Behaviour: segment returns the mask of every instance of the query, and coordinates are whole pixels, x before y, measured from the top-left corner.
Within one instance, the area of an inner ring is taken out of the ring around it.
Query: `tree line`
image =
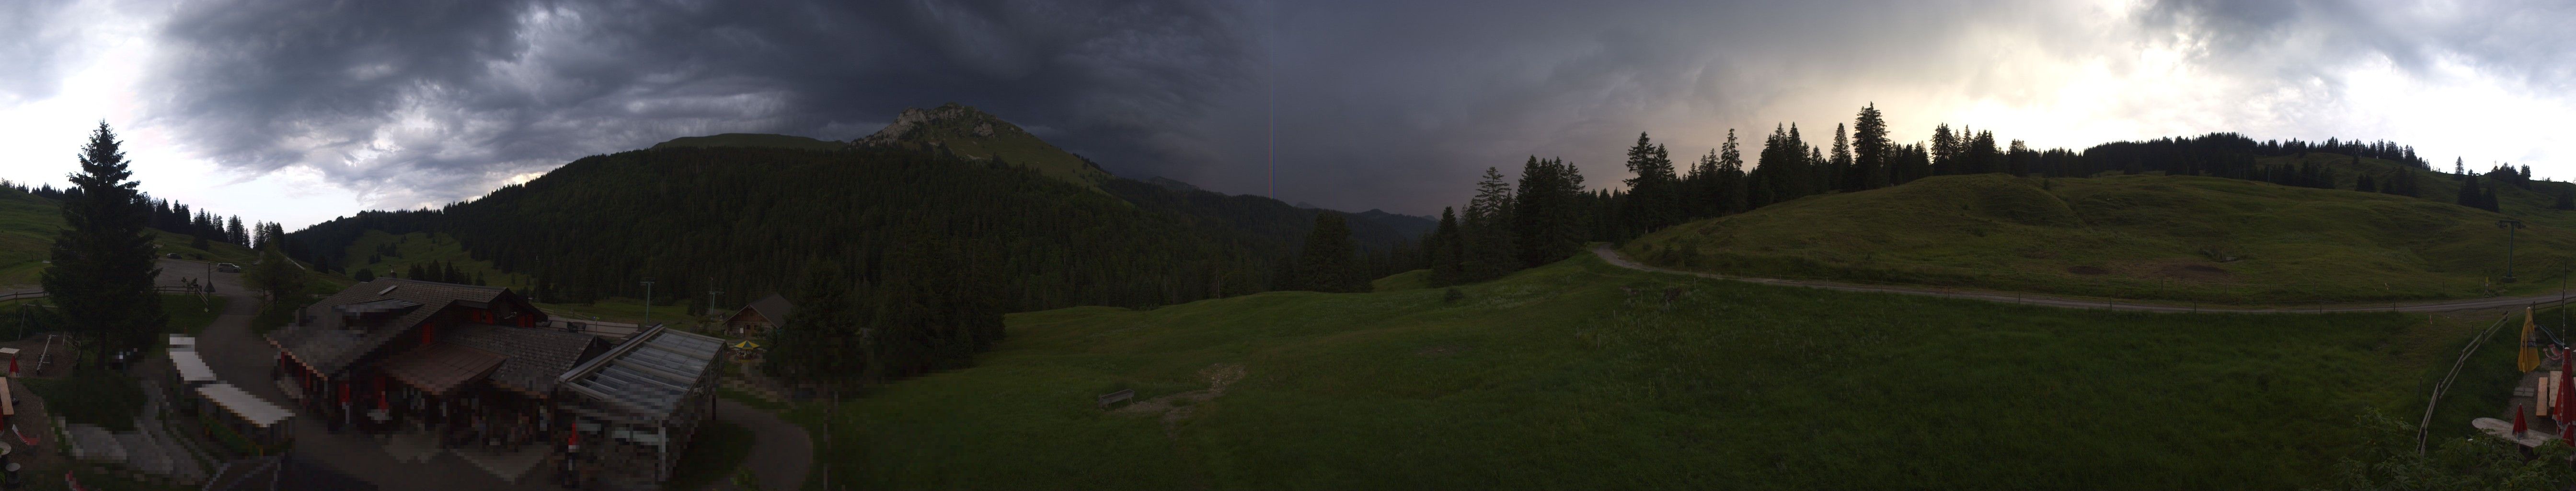
[[[203,250],[212,242],[228,243],[248,248],[255,248],[285,234],[282,225],[274,222],[245,222],[240,215],[222,216],[203,209],[192,209],[190,205],[171,200],[156,198],[144,192],[139,199],[148,204],[148,226],[159,231],[194,237],[192,247]],[[79,187],[57,188],[49,184],[30,185],[0,179],[0,187],[7,187],[58,202],[68,202],[79,197],[83,193]]]
[[[1584,190],[1582,174],[1559,158],[1526,158],[1516,187],[1498,168],[1488,168],[1476,182],[1474,195],[1464,207],[1444,208],[1439,226],[1421,240],[1419,263],[1430,267],[1435,285],[1480,281],[1577,255],[1586,241],[1619,242],[1683,222],[1732,214],[1817,194],[1878,189],[1939,175],[2002,173],[2025,176],[2064,177],[2151,173],[2218,177],[2338,190],[2343,178],[2333,166],[2301,160],[2265,165],[2259,158],[2327,153],[2350,156],[2355,191],[2422,197],[2421,176],[2435,173],[2413,147],[2393,142],[2332,139],[2322,142],[2251,139],[2235,133],[2103,143],[2083,150],[2033,149],[2021,140],[2001,140],[1991,131],[1937,123],[1928,142],[1904,144],[1891,141],[1884,114],[1872,104],[1860,108],[1849,125],[1836,123],[1828,145],[1813,144],[1795,123],[1775,125],[1748,166],[1735,130],[1730,129],[1723,144],[1702,154],[1685,170],[1677,169],[1668,149],[1643,132],[1626,151],[1624,189]],[[2531,187],[2529,167],[2500,166],[2488,172],[2488,185],[2460,164],[2450,176],[2464,183],[2458,204],[2496,211],[2495,185]],[[2554,208],[2576,210],[2576,186],[2561,186]],[[2364,157],[2396,162],[2397,168],[2380,171],[2361,164]]]

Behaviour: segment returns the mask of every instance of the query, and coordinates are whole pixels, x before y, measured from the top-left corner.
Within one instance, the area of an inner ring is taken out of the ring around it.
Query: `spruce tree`
[[[1466,240],[1464,266],[1467,281],[1481,281],[1499,277],[1517,269],[1518,261],[1512,241],[1512,186],[1496,168],[1489,167],[1478,185],[1478,192],[1471,200],[1461,227]]]
[[[760,365],[768,375],[792,382],[831,382],[851,380],[869,372],[871,352],[859,344],[862,319],[854,298],[851,281],[844,276],[841,266],[831,261],[815,261],[809,268],[800,288],[792,297],[796,310],[773,335],[767,359]]]
[[[1300,275],[1307,286],[1315,291],[1326,292],[1360,292],[1367,290],[1368,280],[1360,276],[1355,265],[1356,245],[1352,242],[1350,229],[1340,213],[1327,211],[1318,213],[1298,259],[1300,268]]]
[[[2552,208],[2558,210],[2576,210],[2576,188],[2566,187],[2560,187]]]
[[[1854,168],[1855,161],[1845,126],[1838,123],[1835,129],[1829,167],[1832,171],[1834,186],[1840,190],[1853,191],[1864,189],[1864,181],[1861,172]]]
[[[1465,247],[1458,220],[1453,208],[1444,207],[1438,224],[1430,236],[1425,241],[1434,281],[1438,285],[1456,284],[1467,281],[1464,265]]]
[[[1890,144],[1887,126],[1880,111],[1871,103],[1859,112],[1853,125],[1854,137],[1852,152],[1855,166],[1862,175],[1863,183],[1862,189],[1872,189],[1890,186],[1895,180],[1890,163]]]
[[[60,230],[50,252],[51,264],[42,274],[41,283],[72,329],[91,333],[106,350],[143,348],[152,344],[168,322],[153,284],[160,272],[152,247],[153,235],[148,231],[149,207],[142,199],[114,132],[102,121],[92,134],[79,157],[81,172],[68,176],[77,192],[60,206],[67,228]]]
[[[2468,174],[2462,174],[2462,184],[2458,193],[2455,197],[2455,204],[2476,208],[2483,208],[2483,196],[2480,190],[2480,182],[2476,175]]]
[[[1628,149],[1625,166],[1633,176],[1623,182],[1629,186],[1629,201],[1631,205],[1626,211],[1630,226],[1641,233],[1667,226],[1677,221],[1674,216],[1678,198],[1674,184],[1677,180],[1668,152],[1660,145],[1653,144],[1646,133],[1641,132],[1637,142]]]
[[[1714,179],[1715,197],[1720,213],[1725,214],[1737,213],[1750,209],[1746,199],[1744,162],[1735,130],[1729,129],[1727,138],[1718,152],[1717,171]]]

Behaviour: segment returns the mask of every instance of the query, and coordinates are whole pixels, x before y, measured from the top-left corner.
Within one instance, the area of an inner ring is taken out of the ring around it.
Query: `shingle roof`
[[[772,294],[750,303],[746,308],[758,312],[773,325],[784,325],[794,308],[793,304],[779,294]]]
[[[410,309],[389,320],[381,328],[354,330],[345,325],[344,319],[328,310],[307,313],[314,319],[306,325],[286,327],[267,336],[272,343],[307,365],[326,374],[335,373],[452,304],[462,302],[486,305],[502,297],[509,290],[498,287],[483,287],[392,278],[379,278],[357,284],[315,303],[311,311],[393,299],[425,305]],[[396,302],[370,303],[371,309]]]
[[[550,397],[560,375],[585,360],[584,356],[606,350],[607,343],[596,336],[550,329],[480,325],[459,325],[441,334],[441,344],[452,343],[498,354],[506,358],[489,377],[494,384],[535,397]]]

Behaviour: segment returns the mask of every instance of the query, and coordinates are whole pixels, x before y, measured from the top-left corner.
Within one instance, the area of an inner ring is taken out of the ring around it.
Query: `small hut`
[[[795,306],[779,294],[772,294],[751,303],[726,320],[724,324],[729,335],[738,336],[751,336],[765,334],[785,323],[791,314]]]

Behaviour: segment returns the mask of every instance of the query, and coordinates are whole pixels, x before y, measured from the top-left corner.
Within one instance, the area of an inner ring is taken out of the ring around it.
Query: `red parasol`
[[[2560,435],[2560,439],[2570,446],[2576,446],[2576,424],[2561,423],[2559,427],[2561,431]]]
[[[2568,380],[2572,373],[2567,370],[2576,370],[2576,364],[2571,364],[2567,359],[2576,359],[2569,354],[2558,354],[2558,406],[2550,409],[2550,419],[2558,419],[2558,424],[2565,424],[2568,419],[2568,403],[2576,400],[2576,398],[2568,398],[2568,390],[2576,387],[2576,380]]]
[[[568,437],[568,450],[578,452],[580,447],[580,433],[577,429],[572,431]]]
[[[2515,404],[2514,413],[2516,417],[2513,423],[2512,430],[2514,437],[2519,438],[2523,435],[2527,428],[2526,423],[2526,416],[2525,412],[2520,404]]]

